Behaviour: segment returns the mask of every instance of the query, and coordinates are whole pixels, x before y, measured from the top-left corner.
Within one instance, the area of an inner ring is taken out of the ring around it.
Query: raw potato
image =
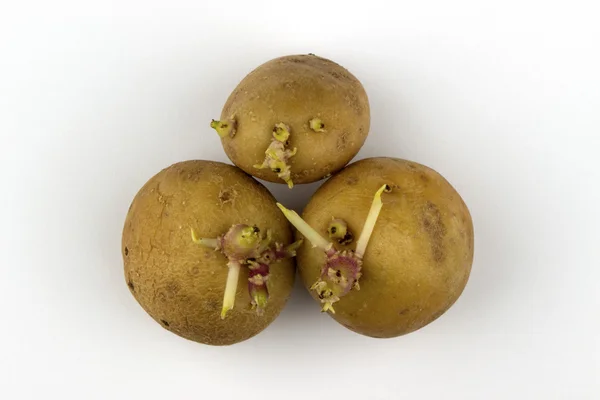
[[[230,121],[221,140],[226,153],[233,163],[251,175],[272,182],[284,183],[284,179],[267,167],[261,169],[257,168],[265,159],[265,152],[273,140],[272,132],[277,124],[285,124],[289,129],[290,134],[286,150],[298,149],[295,155],[287,157],[291,172],[291,180],[294,184],[314,182],[344,167],[357,153],[366,139],[370,124],[370,111],[367,95],[362,85],[348,70],[329,60],[310,54],[280,57],[261,65],[243,79],[229,97],[222,111],[221,121]]]
[[[390,158],[372,158],[353,163],[329,180],[316,192],[303,212],[303,219],[324,237],[328,238],[327,229],[333,217],[345,220],[356,238],[360,234],[375,193],[383,185],[389,185],[392,192],[381,194],[383,205],[364,255],[359,290],[353,289],[334,304],[335,314],[330,314],[337,321],[351,330],[369,336],[383,338],[399,336],[419,329],[442,315],[458,298],[466,285],[471,269],[474,242],[472,220],[466,205],[452,186],[434,170],[413,162]],[[297,262],[304,285],[309,289],[319,278],[324,260],[324,252],[305,241],[298,251]],[[335,245],[339,249],[355,249],[355,241],[347,246]],[[311,295],[318,300],[316,292],[311,289]]]
[[[217,162],[201,161],[188,161],[173,165],[163,170],[147,182],[135,197],[126,218],[122,240],[122,250],[126,282],[137,301],[163,327],[185,338],[212,345],[228,345],[248,339],[263,330],[275,319],[286,303],[293,285],[295,269],[291,258],[271,265],[268,286],[270,298],[262,316],[251,310],[247,284],[248,268],[242,268],[235,298],[235,306],[224,319],[220,317],[224,291],[228,273],[227,260],[220,252],[193,243],[190,233],[191,227],[201,236],[209,238],[224,234],[234,224],[256,225],[263,233],[270,229],[275,240],[287,245],[292,239],[290,226],[275,205],[274,198],[263,186],[237,168]]]

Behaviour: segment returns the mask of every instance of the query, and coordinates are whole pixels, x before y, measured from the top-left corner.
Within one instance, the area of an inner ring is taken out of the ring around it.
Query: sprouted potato
[[[292,244],[290,226],[276,207],[274,198],[263,186],[237,168],[222,163],[205,161],[186,161],[165,168],[146,183],[136,195],[128,212],[123,231],[122,250],[126,282],[132,294],[149,315],[166,329],[191,340],[212,345],[228,345],[248,339],[266,328],[279,314],[291,293],[295,270],[292,258],[298,243]]]
[[[472,219],[467,207],[457,192],[440,174],[425,166],[409,161],[390,158],[370,158],[351,164],[326,182],[313,196],[303,212],[303,218],[279,205],[288,219],[298,230],[298,238],[307,239],[298,250],[297,263],[303,282],[312,295],[335,320],[355,332],[374,337],[394,337],[414,331],[428,324],[443,314],[458,298],[466,285],[472,265],[474,244]],[[342,242],[336,232],[341,229],[358,235],[358,241]]]
[[[334,62],[312,54],[280,57],[262,64],[243,79],[231,94],[223,107],[220,120],[212,120],[211,125],[219,135],[226,153],[233,163],[251,175],[272,182],[286,183],[290,188],[296,183],[309,183],[319,180],[344,167],[356,154],[362,146],[369,132],[370,112],[367,94],[358,79],[347,70]]]

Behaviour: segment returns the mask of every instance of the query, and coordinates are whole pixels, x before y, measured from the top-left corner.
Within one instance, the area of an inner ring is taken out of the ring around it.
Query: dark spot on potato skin
[[[422,173],[421,173],[419,177],[420,177],[421,181],[425,182],[423,183],[428,183],[429,181],[429,179],[426,174]]]
[[[128,256],[129,252],[128,247],[126,247],[125,246],[124,251],[125,256]]]
[[[301,85],[299,82],[295,81],[289,81],[281,84],[281,88],[284,88],[282,89],[287,91],[291,90],[294,91],[299,90],[301,89]]]
[[[347,132],[343,132],[338,138],[337,143],[336,142],[338,151],[344,151],[342,150],[346,147],[348,139],[348,134]]]
[[[201,173],[205,166],[201,165],[197,165],[192,168],[183,168],[180,166],[176,165],[172,167],[173,173],[177,174],[182,180],[186,181],[196,182]],[[157,188],[160,192],[160,182]]]
[[[223,204],[227,203],[231,201],[233,196],[231,192],[227,189],[220,191],[218,198],[219,197],[220,202]]]
[[[347,74],[341,71],[329,71],[329,74],[334,78],[339,80],[346,81],[351,80],[351,77]]]
[[[425,203],[422,219],[422,224],[425,231],[429,237],[433,259],[438,263],[442,262],[445,258],[445,254],[443,240],[446,233],[446,228],[443,222],[441,214],[438,207],[433,203],[429,201]]]
[[[167,296],[170,298],[174,297],[178,292],[179,292],[180,288],[178,283],[174,281],[170,281],[166,286]]]
[[[220,305],[219,301],[214,299],[211,299],[207,301],[206,305],[209,310],[218,310]]]
[[[346,100],[348,104],[354,111],[357,115],[362,115],[363,109],[363,107],[360,102],[358,97],[354,94],[348,94],[350,95],[346,96]]]
[[[127,283],[128,286],[131,291],[134,291],[135,290],[135,286],[133,282],[134,281],[129,280]]]
[[[168,322],[165,320],[161,319],[161,323],[166,327],[169,327],[169,322]]]
[[[406,315],[410,310],[409,309],[409,308],[405,308],[401,310],[397,313],[402,316]]]
[[[357,184],[358,182],[358,178],[355,176],[350,176],[345,180],[346,184],[352,186]]]

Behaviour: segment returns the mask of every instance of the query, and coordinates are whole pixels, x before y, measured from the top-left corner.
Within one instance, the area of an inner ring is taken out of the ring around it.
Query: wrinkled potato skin
[[[281,311],[290,295],[294,279],[295,268],[292,260],[288,259],[272,265],[268,286],[271,296],[264,315],[260,318],[251,308],[247,285],[247,269],[242,267],[233,311],[229,311],[225,320],[221,320],[220,314],[228,270],[227,260],[221,253],[192,242],[190,232],[192,226],[201,237],[215,237],[226,232],[231,225],[240,223],[258,226],[262,232],[271,229],[276,240],[289,245],[292,238],[290,226],[277,208],[273,197],[263,186],[235,167],[216,162],[200,161],[186,161],[168,167],[149,180],[136,195],[127,215],[122,236],[122,251],[126,281],[133,296],[150,316],[165,328],[187,339],[211,345],[228,345],[248,339],[266,328]]]
[[[232,139],[228,136],[221,139],[224,149],[231,161],[249,174],[268,181],[282,183],[275,173],[267,169],[256,169],[253,165],[262,163],[271,140],[275,124],[283,122],[290,127],[289,149],[298,148],[297,154],[291,158],[291,176],[294,184],[314,182],[344,167],[356,154],[362,146],[368,134],[370,125],[370,111],[367,95],[362,85],[349,71],[332,61],[313,55],[294,55],[274,59],[258,67],[243,79],[228,98],[221,114],[222,121],[234,115],[237,122],[237,133]],[[326,132],[322,133],[311,131],[308,121],[318,116],[325,125]]]
[[[351,330],[369,336],[383,338],[399,336],[419,329],[442,315],[458,298],[466,285],[471,270],[474,248],[474,236],[471,216],[461,197],[443,177],[433,170],[417,163],[391,158],[372,158],[353,163],[329,180],[315,193],[303,213],[303,218],[325,238],[328,224],[332,217],[345,219],[356,240],[346,248],[354,249],[377,189],[386,183],[392,187],[392,192],[382,194],[383,206],[365,253],[359,291],[353,290],[334,305],[336,313],[333,318]],[[308,288],[318,279],[324,259],[323,252],[305,242],[298,251],[297,262],[304,285]]]

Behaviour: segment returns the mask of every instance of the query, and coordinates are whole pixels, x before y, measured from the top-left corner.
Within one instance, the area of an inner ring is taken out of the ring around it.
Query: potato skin
[[[334,305],[336,313],[331,317],[353,331],[372,337],[383,338],[399,336],[419,329],[439,317],[458,299],[466,284],[471,270],[474,248],[474,234],[471,216],[461,197],[449,183],[435,171],[425,166],[405,160],[389,158],[370,158],[353,163],[331,178],[316,192],[303,212],[303,218],[325,238],[328,224],[333,217],[344,219],[353,233],[358,239],[376,190],[384,184],[392,186],[392,192],[382,194],[383,206],[364,256],[359,291],[353,290]],[[304,285],[308,288],[318,279],[324,260],[323,252],[304,242],[298,252],[297,263]],[[346,248],[355,249],[356,241]]]
[[[227,274],[227,260],[221,253],[192,242],[190,234],[191,226],[203,237],[215,237],[226,232],[231,225],[240,223],[257,226],[264,232],[270,228],[276,240],[289,245],[292,238],[290,226],[276,206],[274,198],[263,186],[237,168],[223,163],[204,161],[185,161],[166,168],[149,180],[136,195],[127,214],[122,237],[122,250],[126,283],[133,295],[150,316],[165,328],[187,339],[211,345],[228,345],[248,339],[266,328],[279,314],[291,293],[295,272],[294,261],[289,259],[272,265],[268,286],[271,295],[264,314],[260,318],[251,308],[247,285],[247,268],[242,268],[237,290],[235,307],[228,314],[225,320],[221,320],[220,315]]]
[[[275,173],[267,169],[255,169],[254,164],[261,164],[265,156],[265,151],[270,144],[275,124],[283,122],[291,128],[289,148],[297,147],[298,153],[291,158],[291,176],[294,184],[314,182],[344,167],[356,154],[362,146],[368,134],[370,125],[370,109],[367,95],[361,83],[349,71],[332,61],[313,55],[292,55],[274,59],[261,65],[244,78],[230,95],[222,111],[221,120],[235,116],[237,123],[237,134],[232,138],[228,136],[222,138],[222,144],[227,155],[233,163],[251,175],[268,181],[282,183]],[[317,116],[325,123],[326,132],[322,133],[311,131],[309,121]]]

